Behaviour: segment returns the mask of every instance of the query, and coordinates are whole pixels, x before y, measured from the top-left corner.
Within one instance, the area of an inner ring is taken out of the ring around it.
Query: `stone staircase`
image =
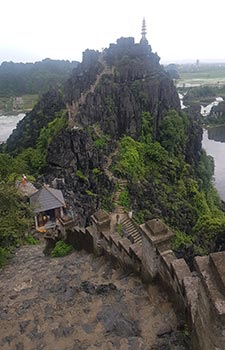
[[[119,148],[118,144],[116,148],[112,153],[111,153],[108,155],[107,160],[104,166],[104,171],[108,178],[111,180],[117,181],[118,180],[112,173],[109,168],[110,168],[110,165],[111,167],[113,157],[117,155]]]
[[[142,245],[142,238],[141,234],[132,220],[126,215],[127,216],[122,217],[121,222],[120,222],[124,228],[126,237],[133,243],[137,243],[140,245]]]
[[[115,204],[115,208],[114,213],[122,215],[125,215],[124,207],[119,204],[119,200],[121,192],[124,190],[127,185],[127,180],[123,179],[120,179],[114,176],[110,169],[109,169],[112,163],[112,161],[113,157],[117,155],[119,148],[119,146],[117,146],[115,150],[107,157],[107,159],[106,163],[104,167],[104,171],[107,176],[110,180],[113,180],[118,183],[118,187],[115,193],[114,194],[113,200]]]
[[[120,205],[120,195],[122,191],[124,191],[127,185],[127,180],[123,179],[121,179],[117,178],[118,185],[118,189],[116,191],[114,195],[115,211],[115,213],[120,214],[125,214],[125,212],[124,207]]]

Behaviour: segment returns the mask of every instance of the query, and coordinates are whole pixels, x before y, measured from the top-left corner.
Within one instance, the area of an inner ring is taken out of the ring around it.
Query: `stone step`
[[[125,227],[131,229],[135,229],[136,231],[136,229],[133,224],[129,224],[131,223],[127,224],[124,224]]]
[[[142,238],[141,234],[138,230],[133,221],[126,216],[123,219],[122,217],[121,223],[127,234],[127,237],[132,241],[141,245],[142,243]]]
[[[138,234],[137,230],[133,229],[127,229],[126,227],[127,232],[132,235],[137,235],[135,234],[139,235]]]
[[[133,235],[131,236],[135,239],[137,239],[141,238],[142,240],[142,237],[140,233],[138,232],[137,231],[135,235]]]
[[[135,243],[140,244],[138,245],[142,246],[142,240],[137,240]]]
[[[124,214],[125,212],[124,213],[124,208],[120,206],[116,206],[115,210],[113,210],[117,213],[119,213]]]
[[[137,231],[132,233],[131,234],[133,238],[141,237],[140,236],[139,232],[137,232]]]
[[[122,222],[124,225],[128,223],[131,223],[130,219],[126,217],[125,217]]]
[[[137,232],[137,229],[135,227],[131,226],[128,227],[128,226],[122,224],[126,229],[128,231],[131,233],[133,233]]]
[[[123,179],[119,179],[118,182],[120,183],[127,184],[127,180]]]
[[[131,236],[136,239],[137,238],[141,237],[141,235],[137,229],[132,225],[128,226],[123,224],[122,220],[121,223],[126,230],[127,234]]]

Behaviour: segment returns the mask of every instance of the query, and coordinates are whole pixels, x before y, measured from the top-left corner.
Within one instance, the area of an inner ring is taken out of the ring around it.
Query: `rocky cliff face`
[[[65,87],[65,97],[70,117],[74,127],[63,132],[52,142],[48,150],[47,161],[49,165],[46,174],[46,181],[50,182],[55,178],[63,178],[64,182],[62,186],[69,202],[74,209],[80,223],[85,224],[90,214],[100,207],[111,209],[111,200],[115,183],[104,174],[104,168],[107,158],[114,148],[114,141],[126,134],[138,140],[141,134],[142,112],[149,112],[153,116],[154,124],[153,137],[157,139],[161,121],[170,109],[180,110],[180,102],[175,88],[172,81],[160,65],[158,56],[151,51],[151,47],[147,45],[135,44],[133,38],[121,38],[102,53],[88,50],[83,54],[83,61],[73,72]]]
[[[105,156],[110,152],[113,147],[113,143],[105,145],[104,149],[99,149],[96,142],[94,144],[94,131],[76,130],[64,130],[58,137],[54,139],[49,148],[47,158],[48,168],[46,169],[45,180],[48,184],[52,182],[59,188],[63,190],[66,199],[69,207],[73,208],[76,216],[77,222],[83,225],[87,224],[91,214],[99,208],[102,207],[108,210],[112,210],[111,203],[111,198],[113,191],[114,185],[104,173]]]
[[[133,38],[122,38],[117,41],[117,44],[112,45],[101,54],[97,52],[89,51],[85,52],[83,62],[74,72],[67,85],[66,90],[67,101],[70,106],[74,103],[79,103],[79,110],[74,113],[71,109],[73,120],[84,127],[98,123],[103,131],[116,139],[125,133],[137,139],[140,134],[141,126],[141,118],[142,112],[149,111],[154,118],[154,134],[156,139],[161,120],[168,110],[173,109],[180,110],[180,103],[177,93],[172,81],[167,74],[159,64],[159,57],[152,52],[149,45],[135,44]],[[89,88],[85,103],[80,103],[82,93]],[[95,89],[91,89],[91,86],[100,74],[102,74]]]
[[[48,123],[54,120],[55,116],[55,113],[65,108],[66,107],[61,93],[58,89],[51,89],[45,94],[44,94],[35,106],[31,112],[27,113],[25,117],[18,123],[17,128],[13,132],[8,139],[6,145],[6,151],[12,154],[17,154],[26,148],[31,147],[35,147],[42,128],[47,126]]]

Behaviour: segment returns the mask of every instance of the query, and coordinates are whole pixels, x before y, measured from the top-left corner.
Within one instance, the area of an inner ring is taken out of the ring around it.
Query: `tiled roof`
[[[65,201],[62,192],[59,190],[45,186],[39,190],[30,197],[30,203],[33,207],[35,213],[42,212],[48,210],[65,206]]]

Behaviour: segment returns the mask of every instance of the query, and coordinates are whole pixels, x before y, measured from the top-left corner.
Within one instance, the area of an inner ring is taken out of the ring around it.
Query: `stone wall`
[[[133,244],[126,238],[122,238],[116,233],[111,233],[110,216],[103,211],[99,211],[92,216],[92,226],[83,229],[76,227],[67,231],[67,241],[73,245],[76,249],[84,249],[89,252],[94,252],[98,255],[104,254],[116,260],[125,268],[133,269],[142,276],[143,281],[150,281],[157,278],[165,287],[178,310],[182,312],[189,326],[191,332],[192,350],[225,350],[225,269],[224,265],[225,257],[225,252],[216,253],[203,257],[196,257],[195,264],[196,271],[191,272],[184,259],[177,259],[171,249],[170,246],[171,239],[174,235],[164,223],[157,219],[149,221],[139,227],[142,234],[142,245],[137,243]]]

